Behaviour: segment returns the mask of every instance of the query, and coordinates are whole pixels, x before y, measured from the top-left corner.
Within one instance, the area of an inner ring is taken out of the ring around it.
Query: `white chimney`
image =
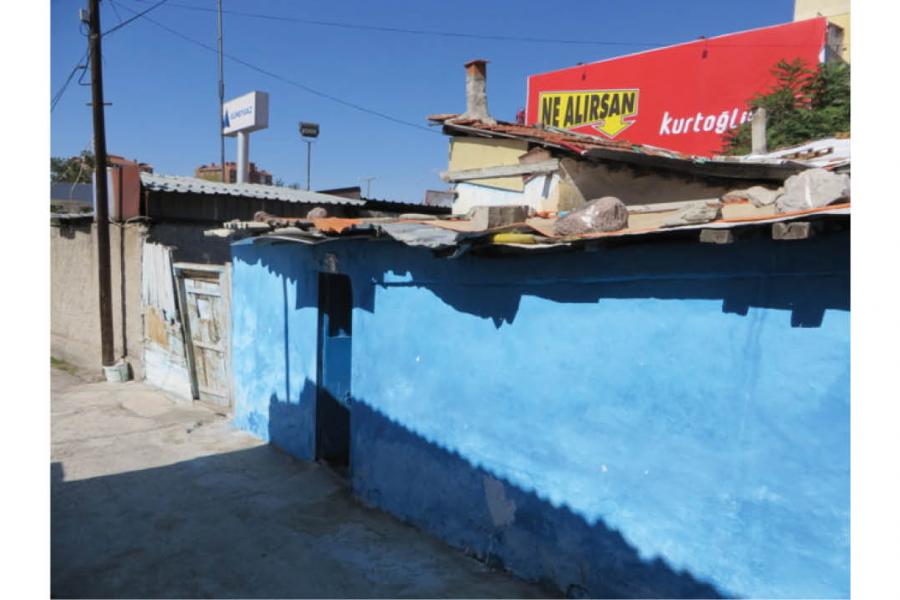
[[[474,119],[490,124],[496,124],[496,120],[489,115],[487,104],[486,85],[486,60],[476,59],[465,64],[466,72],[466,86],[467,108],[466,112],[458,118],[463,119]]]
[[[751,154],[767,154],[767,112],[764,107],[759,107],[754,112],[751,118]]]

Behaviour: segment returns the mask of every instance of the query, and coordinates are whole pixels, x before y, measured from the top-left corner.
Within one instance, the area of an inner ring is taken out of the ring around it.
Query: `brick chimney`
[[[465,113],[458,118],[463,119],[474,119],[490,124],[496,124],[496,120],[489,115],[487,104],[486,85],[486,69],[487,61],[480,59],[476,59],[465,64],[466,72],[466,87],[467,109]]]

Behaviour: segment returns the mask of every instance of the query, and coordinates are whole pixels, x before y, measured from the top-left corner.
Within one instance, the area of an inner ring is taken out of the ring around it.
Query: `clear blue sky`
[[[345,29],[224,14],[225,52],[326,93],[426,127],[425,115],[465,110],[463,63],[472,58],[489,59],[488,104],[494,117],[510,121],[524,104],[527,75],[647,49],[646,44],[667,44],[791,21],[793,0],[748,0],[580,2],[378,0],[318,2],[224,0],[224,9],[363,25],[575,40],[635,42],[634,46],[616,46],[502,41]],[[372,196],[419,203],[426,189],[445,189],[437,174],[446,168],[448,147],[446,137],[401,125],[323,99],[225,59],[226,99],[257,89],[270,93],[270,127],[251,135],[251,159],[287,183],[305,181],[305,147],[296,131],[298,120],[318,121],[322,132],[313,150],[313,189],[358,185],[363,177],[373,177]],[[191,175],[197,165],[219,160],[216,55],[139,19],[104,40],[104,73],[108,151],[153,164],[157,173]],[[73,81],[51,116],[51,151],[54,156],[75,155],[91,143],[90,89]],[[56,93],[87,46],[77,17],[86,0],[51,0],[51,91]],[[148,16],[213,47],[216,43],[216,14],[163,5]],[[101,1],[104,31],[134,14],[122,7],[144,10],[156,0]],[[169,0],[173,4],[215,8],[216,0]],[[226,158],[234,161],[234,139],[226,138]]]

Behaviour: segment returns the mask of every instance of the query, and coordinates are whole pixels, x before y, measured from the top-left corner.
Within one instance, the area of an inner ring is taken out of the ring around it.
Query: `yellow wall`
[[[820,15],[827,17],[830,22],[844,29],[844,48],[841,56],[850,63],[850,41],[851,34],[850,11],[850,0],[795,0],[794,21],[798,21],[813,18]]]
[[[450,144],[449,170],[453,171],[519,164],[519,157],[528,150],[527,142],[518,140],[490,139],[485,139],[466,137],[453,137]],[[469,182],[481,185],[522,192],[525,188],[521,176],[476,180]]]

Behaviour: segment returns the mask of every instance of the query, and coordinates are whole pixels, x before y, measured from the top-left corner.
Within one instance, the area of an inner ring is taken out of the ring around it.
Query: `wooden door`
[[[225,408],[230,408],[230,399],[227,364],[228,322],[228,307],[223,294],[222,273],[218,270],[202,270],[184,269],[179,272],[183,294],[186,332],[189,340],[192,368],[195,386],[195,398]]]

